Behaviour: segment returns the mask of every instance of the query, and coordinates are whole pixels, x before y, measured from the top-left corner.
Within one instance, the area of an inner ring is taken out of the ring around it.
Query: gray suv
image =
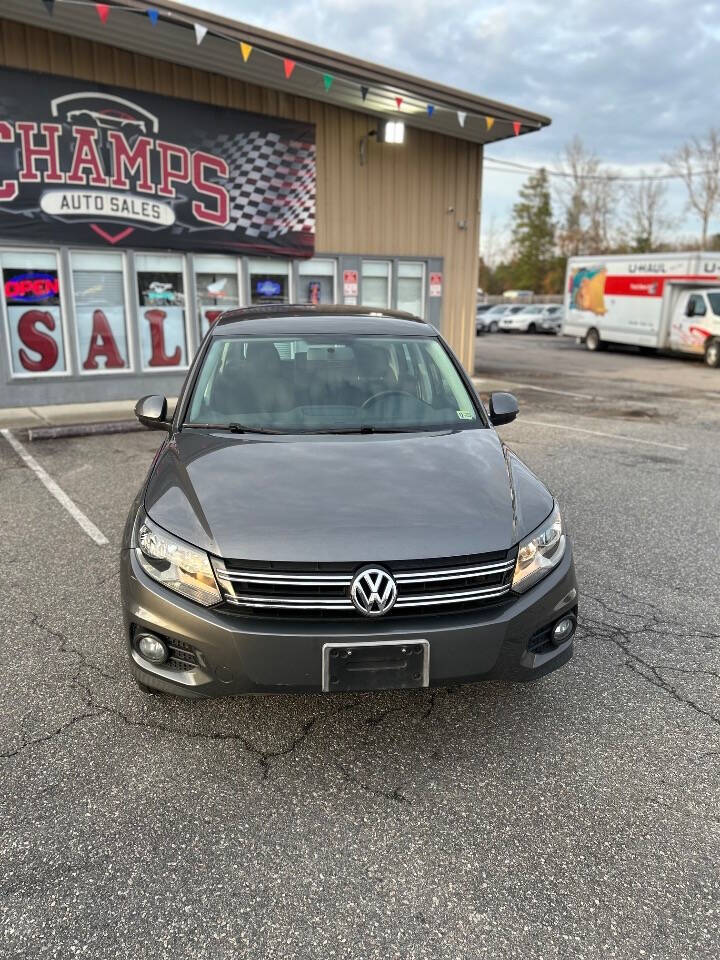
[[[409,314],[349,307],[273,306],[230,311],[220,317],[202,342],[171,419],[163,396],[144,397],[135,408],[142,424],[168,432],[131,510],[124,533],[121,562],[122,599],[130,669],[142,690],[193,696],[300,691],[332,692],[419,687],[500,676],[533,680],[566,663],[572,654],[577,611],[577,590],[571,547],[556,501],[522,461],[501,441],[493,427],[514,420],[518,406],[511,394],[493,393],[486,412],[456,358],[434,328]]]

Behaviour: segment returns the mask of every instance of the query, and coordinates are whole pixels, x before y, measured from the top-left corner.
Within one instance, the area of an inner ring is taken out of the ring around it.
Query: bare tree
[[[627,184],[623,190],[624,212],[624,229],[630,244],[639,252],[651,252],[657,249],[662,241],[663,235],[673,227],[674,222],[667,212],[667,183],[657,178],[657,173],[648,175],[643,171],[637,181]]]
[[[717,210],[720,199],[720,130],[711,127],[705,139],[695,137],[684,144],[673,154],[665,159],[672,171],[682,179],[687,191],[687,204],[698,216],[701,222],[701,248],[707,245],[709,223],[713,214]]]
[[[555,168],[555,188],[556,196],[563,214],[558,231],[558,241],[561,251],[566,255],[571,255],[603,252],[610,245],[614,219],[617,184],[612,171],[602,166],[599,157],[587,149],[579,137],[575,136],[567,145]]]
[[[618,184],[614,173],[608,169],[600,169],[596,177],[589,181],[586,188],[587,198],[587,217],[586,242],[587,252],[594,253],[601,253],[606,251],[612,246],[612,235],[615,229],[615,219],[617,207]]]

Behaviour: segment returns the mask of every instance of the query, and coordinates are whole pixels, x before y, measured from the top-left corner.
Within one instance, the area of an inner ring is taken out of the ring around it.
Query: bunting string
[[[56,4],[62,3],[95,8],[98,17],[102,24],[112,29],[111,12],[127,12],[137,15],[147,16],[153,28],[162,20],[191,28],[194,33],[196,46],[200,46],[208,35],[231,42],[239,47],[243,62],[247,63],[255,50],[275,60],[282,60],[285,79],[290,81],[297,67],[319,76],[326,95],[339,84],[358,88],[363,102],[367,102],[371,92],[371,87],[344,76],[339,76],[280,55],[220,32],[212,25],[189,19],[173,12],[166,14],[153,6],[143,11],[122,3],[99,3],[92,0],[42,0],[48,16],[54,16]],[[522,132],[540,129],[542,125],[538,123],[528,123],[488,114],[478,114],[449,107],[440,103],[428,103],[417,105],[403,93],[395,93],[385,90],[373,90],[373,102],[380,101],[380,109],[391,109],[382,101],[394,100],[396,110],[411,115],[416,109],[432,119],[438,111],[454,111],[460,129],[469,129],[469,121],[484,121],[486,134],[492,132],[496,124],[511,125],[514,136],[519,136]],[[502,135],[496,134],[492,139],[501,139]]]

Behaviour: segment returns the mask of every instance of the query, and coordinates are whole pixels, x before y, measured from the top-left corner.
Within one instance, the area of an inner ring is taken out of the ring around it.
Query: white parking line
[[[48,474],[45,470],[14,436],[9,429],[1,428],[0,432],[22,460],[35,474],[46,488],[69,513],[94,542],[101,546],[106,545],[110,542]]]
[[[619,434],[615,434],[581,428],[563,424],[550,423],[541,421],[528,420],[523,417],[519,423],[551,428],[561,430],[567,430],[615,440],[622,440],[631,443],[637,443],[681,451],[687,451],[687,447],[668,443],[643,439]]]
[[[512,387],[518,387],[522,389],[529,389],[548,393],[561,395],[579,399],[594,400],[596,396],[550,388],[493,378],[480,378],[474,377],[472,382],[477,384],[482,383],[493,382],[505,384]]]

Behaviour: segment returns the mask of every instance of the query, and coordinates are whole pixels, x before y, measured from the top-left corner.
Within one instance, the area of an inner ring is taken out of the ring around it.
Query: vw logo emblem
[[[382,616],[391,610],[397,600],[397,586],[391,574],[380,567],[367,567],[358,573],[352,581],[350,593],[351,599],[357,610],[364,615],[372,617]]]

